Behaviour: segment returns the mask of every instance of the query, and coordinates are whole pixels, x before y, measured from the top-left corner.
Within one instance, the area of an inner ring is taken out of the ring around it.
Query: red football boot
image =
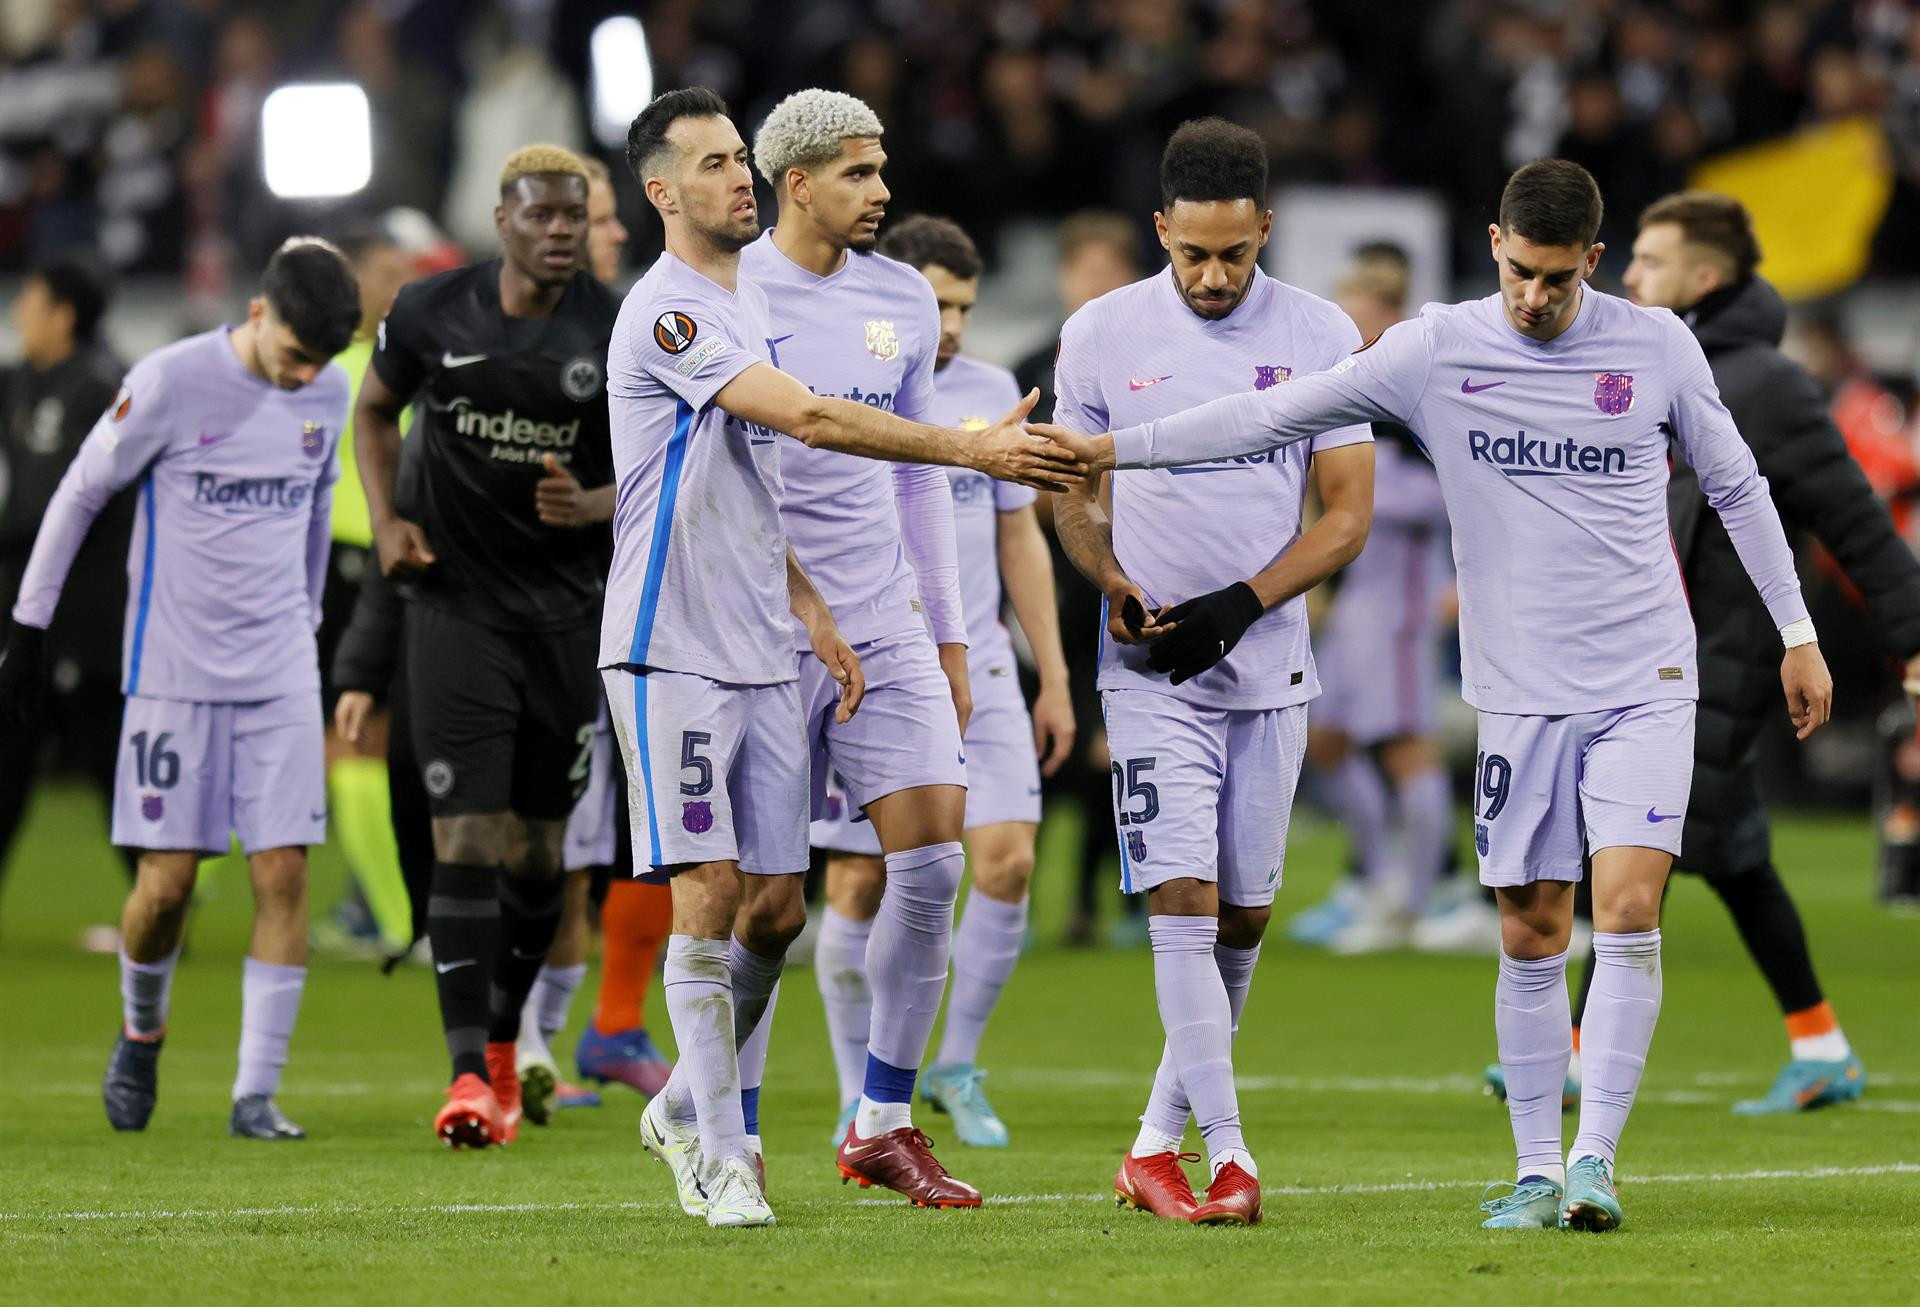
[[[837,1152],[837,1165],[842,1181],[857,1180],[861,1188],[877,1185],[905,1195],[915,1206],[941,1208],[973,1208],[981,1206],[980,1191],[953,1178],[932,1154],[930,1137],[915,1127],[903,1127],[870,1139],[862,1139],[851,1125]]]
[[[1170,1220],[1189,1221],[1198,1203],[1182,1164],[1201,1162],[1200,1154],[1164,1152],[1144,1157],[1135,1157],[1130,1152],[1121,1165],[1114,1182],[1115,1201],[1120,1206]]]
[[[1256,1225],[1262,1220],[1261,1191],[1257,1179],[1249,1175],[1231,1160],[1214,1175],[1207,1192],[1207,1201],[1194,1209],[1188,1219],[1197,1225]]]
[[[446,1091],[447,1102],[438,1112],[433,1123],[435,1134],[450,1148],[483,1148],[501,1142],[504,1130],[500,1109],[492,1088],[476,1074],[467,1073],[458,1077]]]
[[[515,1142],[523,1113],[522,1090],[516,1063],[516,1044],[512,1041],[487,1043],[485,1055],[492,1092],[500,1111],[501,1131],[497,1141],[503,1146]]]

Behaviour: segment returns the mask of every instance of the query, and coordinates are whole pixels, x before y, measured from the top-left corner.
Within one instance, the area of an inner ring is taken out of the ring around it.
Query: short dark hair
[[[1207,201],[1249,199],[1264,209],[1267,195],[1268,161],[1265,145],[1255,132],[1215,116],[1183,122],[1168,140],[1161,162],[1162,212],[1170,211],[1178,200]]]
[[[643,185],[658,153],[669,146],[666,134],[674,123],[683,118],[729,117],[731,112],[725,102],[715,91],[702,85],[666,91],[654,99],[635,117],[629,128],[626,155],[629,167],[636,179]]]
[[[878,243],[878,252],[922,270],[931,265],[940,267],[962,281],[977,278],[982,272],[983,262],[974,242],[958,224],[947,218],[930,215],[917,215],[892,225]]]
[[[376,224],[359,224],[340,235],[337,244],[352,268],[358,269],[377,251],[391,248],[400,249],[399,241],[383,226]]]
[[[65,304],[73,314],[73,336],[76,344],[86,344],[92,341],[109,302],[109,292],[104,277],[89,263],[78,256],[57,256],[33,265],[28,278],[40,281],[56,304]]]
[[[1740,201],[1730,196],[1709,191],[1694,190],[1674,193],[1655,201],[1641,213],[1639,223],[1641,229],[1659,223],[1673,223],[1680,227],[1685,241],[1706,246],[1720,254],[1732,265],[1736,280],[1745,281],[1753,275],[1762,257],[1762,250],[1754,232],[1750,213]]]
[[[313,236],[296,236],[283,243],[270,259],[261,278],[260,292],[278,319],[289,327],[303,348],[323,357],[331,358],[350,343],[360,323],[362,310],[357,279],[344,254],[333,244]]]
[[[1605,211],[1601,194],[1594,177],[1583,166],[1565,159],[1540,159],[1523,166],[1511,175],[1502,193],[1498,218],[1503,230],[1540,245],[1590,247],[1597,239]]]

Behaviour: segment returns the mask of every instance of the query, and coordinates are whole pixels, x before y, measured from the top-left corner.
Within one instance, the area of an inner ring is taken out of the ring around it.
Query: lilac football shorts
[[[1582,852],[1622,846],[1647,847],[1678,855],[1690,791],[1693,765],[1694,701],[1669,700],[1625,708],[1560,716],[1480,713],[1474,828],[1482,884],[1516,887],[1539,880],[1578,881],[1582,876]]]
[[[587,758],[587,785],[571,812],[564,833],[563,868],[570,872],[614,865],[617,833],[616,806],[621,797],[613,763],[615,744],[613,728],[603,703]]]
[[[843,800],[857,810],[890,793],[933,784],[967,786],[967,770],[949,684],[939,664],[934,645],[924,631],[912,631],[857,645],[865,683],[865,694],[852,721],[842,724],[833,720],[840,690],[822,663],[810,654],[800,655],[800,691],[812,764],[812,816],[826,816],[829,772],[843,785]]]
[[[601,672],[628,782],[627,790],[636,868],[653,868],[639,879],[663,880],[663,868],[734,860],[745,873],[772,875],[805,872],[808,862],[807,828],[808,762],[796,683],[739,687],[694,675],[657,669],[639,676],[618,668]]]
[[[1395,738],[1431,735],[1437,728],[1440,693],[1440,634],[1434,621],[1409,613],[1367,613],[1350,604],[1343,614],[1341,599],[1336,597],[1326,636],[1317,641],[1313,657],[1323,693],[1313,708],[1314,726],[1336,729],[1357,745],[1370,746]]]
[[[224,854],[236,833],[246,853],[325,842],[327,817],[324,736],[320,698],[316,691],[250,703],[203,703],[130,696],[126,699],[116,772],[112,840],[117,847]]]
[[[1304,751],[1307,721],[1306,704],[1273,709],[1219,709],[1202,707],[1153,690],[1114,689],[1102,693],[1112,777],[1116,830],[1121,852],[1123,892],[1137,894],[1179,877],[1217,882],[1221,902],[1243,907],[1270,906],[1281,883],[1290,815]]]
[[[1041,812],[1041,784],[1030,716],[1010,663],[1003,668],[974,668],[970,677],[974,706],[964,739],[966,786],[965,825],[967,829],[1007,822],[1039,823]],[[848,801],[844,781],[835,773],[828,777],[824,807],[811,825],[810,842],[817,848],[879,857],[881,850],[873,828],[859,808]]]

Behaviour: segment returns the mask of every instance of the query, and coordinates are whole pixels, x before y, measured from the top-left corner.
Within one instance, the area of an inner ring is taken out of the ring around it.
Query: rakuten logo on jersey
[[[488,414],[474,408],[466,397],[454,399],[450,407],[458,434],[492,441],[491,457],[499,460],[514,462],[539,462],[545,451],[569,450],[578,442],[580,419],[563,424],[539,422],[520,417],[512,409],[500,414]]]
[[[1531,438],[1523,430],[1512,436],[1494,436],[1480,429],[1468,432],[1470,456],[1474,461],[1487,463],[1508,477],[1534,476],[1607,475],[1624,474],[1627,467],[1626,450],[1616,446],[1579,445],[1573,439]]]
[[[309,506],[313,489],[313,480],[288,477],[256,478],[224,478],[212,473],[196,473],[193,497],[195,503],[217,507],[229,513],[269,514],[279,512],[303,511]]]

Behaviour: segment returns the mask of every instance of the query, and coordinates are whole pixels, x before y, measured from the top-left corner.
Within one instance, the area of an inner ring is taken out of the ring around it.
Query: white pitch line
[[[47,1213],[29,1212],[0,1212],[0,1222],[214,1220],[256,1217],[383,1215],[483,1215],[676,1210],[676,1204],[665,1202],[626,1202],[300,1205],[138,1210],[83,1210]],[[1621,1176],[1622,1185],[1662,1183],[1725,1184],[1920,1174],[1920,1163],[1903,1162],[1867,1166],[1756,1170],[1740,1172],[1683,1173]],[[1486,1187],[1488,1178],[1473,1178],[1328,1185],[1265,1185],[1265,1194],[1292,1197],[1327,1197],[1429,1192]],[[984,1202],[995,1207],[1111,1201],[1112,1193],[1052,1193],[989,1195]],[[845,1204],[829,1198],[789,1204],[805,1209],[842,1208]],[[860,1198],[853,1205],[861,1207],[898,1206],[900,1199]]]

